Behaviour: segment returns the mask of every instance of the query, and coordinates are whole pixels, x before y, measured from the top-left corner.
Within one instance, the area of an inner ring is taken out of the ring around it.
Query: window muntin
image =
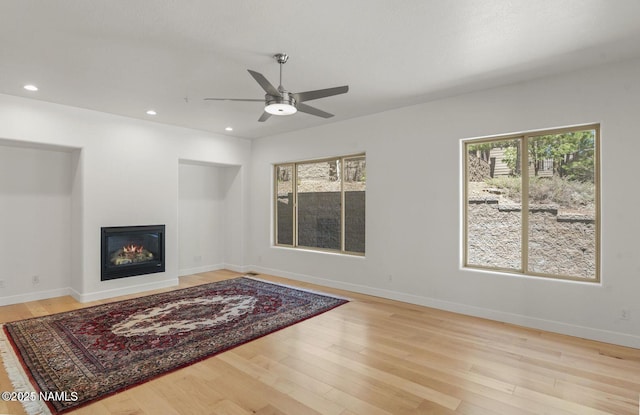
[[[595,282],[599,282],[599,125],[590,125],[571,128],[524,134],[518,136],[464,141],[465,158],[464,267],[493,269],[539,276]]]
[[[365,255],[365,228],[366,159],[364,155],[358,155],[275,165],[275,245],[334,251],[359,255]]]

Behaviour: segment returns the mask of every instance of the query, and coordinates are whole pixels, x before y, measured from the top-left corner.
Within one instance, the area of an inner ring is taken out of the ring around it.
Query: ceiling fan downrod
[[[284,92],[284,88],[282,85],[282,76],[283,66],[288,60],[289,56],[285,53],[278,53],[273,56],[279,64],[280,70],[280,74],[279,85],[278,89],[281,93]]]

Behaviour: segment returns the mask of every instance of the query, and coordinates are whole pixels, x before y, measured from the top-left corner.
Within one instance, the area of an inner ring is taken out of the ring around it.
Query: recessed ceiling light
[[[231,127],[227,127],[226,126],[225,131],[233,131],[233,128]]]
[[[146,113],[148,115],[157,115],[157,112],[154,110],[147,110]]]
[[[25,90],[33,92],[38,91],[38,87],[34,85],[30,84],[26,84],[28,85],[24,85],[24,87],[23,87]]]

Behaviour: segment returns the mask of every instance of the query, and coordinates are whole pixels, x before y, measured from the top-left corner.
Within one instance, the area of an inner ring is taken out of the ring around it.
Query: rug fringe
[[[340,299],[348,301],[352,301],[352,299],[348,297],[341,296],[330,293],[320,291],[302,287],[291,285],[281,283],[259,278],[255,277],[251,275],[244,275],[245,278],[252,279],[258,281],[280,286],[297,290],[311,293],[328,297]]]
[[[22,368],[18,358],[15,354],[9,340],[5,334],[4,325],[0,323],[0,357],[3,361],[5,370],[14,389],[15,390],[5,392],[34,392],[34,388],[31,384],[27,375]],[[51,415],[51,412],[45,403],[39,399],[32,401],[25,401],[21,402],[24,409],[29,415]]]

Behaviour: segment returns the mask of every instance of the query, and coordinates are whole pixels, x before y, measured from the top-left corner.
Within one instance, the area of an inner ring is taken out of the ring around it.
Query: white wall
[[[61,146],[82,149],[72,155],[73,167],[72,178],[67,184],[71,193],[71,230],[73,250],[70,270],[64,271],[70,275],[70,291],[78,299],[86,301],[177,284],[178,273],[178,182],[179,160],[185,159],[207,163],[245,166],[249,160],[250,141],[86,110],[11,96],[0,95],[0,139],[11,140],[25,146]],[[100,230],[102,226],[166,224],[166,272],[102,282],[100,278]],[[241,216],[236,223],[228,224],[237,230],[228,236],[229,243],[244,250],[246,222]],[[21,214],[21,220],[28,221],[34,218],[26,211]],[[46,293],[31,292],[26,293],[35,298],[42,298]],[[0,302],[7,302],[4,292],[0,292]],[[13,276],[15,269],[10,268],[5,271]],[[239,174],[246,174],[249,168],[243,168]],[[0,240],[6,244],[6,237],[2,233]],[[15,174],[26,172],[18,169]],[[49,282],[43,281],[43,287]]]
[[[257,270],[327,285],[579,336],[640,347],[640,246],[637,241],[640,229],[637,213],[640,197],[637,191],[637,160],[640,153],[640,140],[637,136],[637,118],[640,113],[640,61],[636,60],[459,96],[255,141],[252,150],[251,201],[249,214],[253,229],[248,261]],[[461,269],[461,139],[466,138],[588,123],[601,122],[602,148],[602,284],[581,283],[481,272]],[[363,152],[367,156],[366,258],[354,257],[281,248],[272,246],[272,163]],[[631,319],[627,321],[618,318],[622,308],[631,310]]]
[[[239,197],[240,183],[234,183],[234,178],[239,175],[240,166],[223,166],[206,164],[188,161],[181,161],[179,165],[179,221],[178,225],[179,233],[178,249],[179,253],[179,275],[188,275],[227,267],[226,263],[235,257],[227,251],[232,239],[228,235],[236,231],[232,225],[241,222],[242,218],[228,220],[228,211],[236,211],[241,202]],[[235,264],[228,267],[238,266]]]
[[[58,150],[29,148],[10,146],[0,140],[0,236],[0,276],[2,297],[11,297],[16,303],[27,298],[21,295],[35,290],[47,292],[48,296],[65,295],[70,284],[71,266],[71,198],[73,158],[71,153]],[[33,277],[38,277],[39,283],[33,284]]]
[[[248,270],[246,259],[247,244],[253,235],[253,229],[250,227],[247,214],[247,206],[251,200],[247,176],[248,169],[246,166],[241,168],[235,167],[225,168],[221,178],[226,190],[226,201],[224,214],[225,232],[226,236],[225,241],[224,253],[225,261],[225,268],[236,271],[241,272]],[[232,235],[245,232],[246,238],[241,239]]]

